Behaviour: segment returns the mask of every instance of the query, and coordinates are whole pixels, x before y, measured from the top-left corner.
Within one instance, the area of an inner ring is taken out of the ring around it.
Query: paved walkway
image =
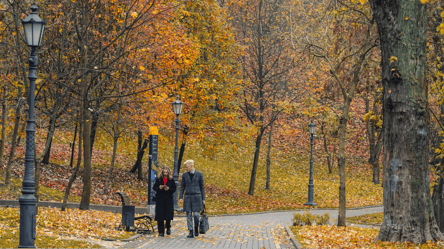
[[[285,226],[289,226],[294,213],[298,213],[309,212],[313,214],[323,214],[329,212],[331,219],[336,219],[338,215],[338,210],[316,209],[311,210],[305,210],[277,212],[272,212],[253,214],[221,216],[209,216],[210,230],[205,234],[192,239],[185,236],[189,233],[186,229],[186,221],[184,217],[175,218],[172,225],[172,233],[170,236],[160,237],[156,234],[140,236],[137,240],[125,243],[116,243],[112,246],[120,246],[120,248],[166,249],[181,248],[220,248],[259,249],[263,248],[270,249],[286,249],[295,248],[285,231]],[[349,210],[346,213],[347,217],[374,213],[383,212],[383,206]]]

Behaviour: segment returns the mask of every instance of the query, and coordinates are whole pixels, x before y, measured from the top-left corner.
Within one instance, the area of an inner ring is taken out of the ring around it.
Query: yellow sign
[[[149,135],[158,135],[158,128],[153,126],[154,127],[150,127],[149,130]]]

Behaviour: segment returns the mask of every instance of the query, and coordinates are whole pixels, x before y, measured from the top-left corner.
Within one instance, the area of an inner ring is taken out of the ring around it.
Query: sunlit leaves
[[[437,27],[436,31],[437,29],[437,32],[441,33],[439,34],[444,34],[444,23],[442,23]],[[442,13],[444,13],[443,11]]]
[[[382,248],[416,248],[420,249],[437,248],[444,248],[444,245],[440,242],[433,243],[429,241],[423,244],[415,244],[408,242],[399,242],[395,243],[385,242],[380,242],[374,243],[373,241],[376,237],[379,231],[377,228],[362,228],[353,226],[343,227],[339,227],[332,225],[325,225],[321,226],[314,226],[292,227],[291,230],[298,238],[304,248],[373,248],[377,249]]]
[[[43,235],[56,236],[64,235],[65,236],[73,236],[79,238],[84,238],[92,237],[101,238],[124,237],[128,236],[125,231],[116,229],[119,225],[121,221],[121,214],[115,213],[91,210],[68,209],[63,212],[56,208],[39,207],[39,211],[36,224],[37,236]],[[14,223],[11,225],[15,226],[19,224],[18,219],[20,210],[17,208],[0,208],[0,222],[4,225],[4,219],[8,217],[17,217],[14,219],[7,219]]]

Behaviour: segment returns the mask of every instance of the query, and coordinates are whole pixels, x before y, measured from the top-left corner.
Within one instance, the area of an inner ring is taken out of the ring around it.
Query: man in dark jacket
[[[182,199],[185,191],[185,197],[183,205],[183,208],[186,213],[187,219],[187,227],[190,232],[187,238],[192,238],[199,235],[198,229],[199,223],[199,212],[203,209],[203,205],[205,205],[205,200],[204,183],[203,176],[202,172],[195,170],[193,160],[188,160],[183,163],[187,171],[182,176],[180,192],[180,196],[179,199]],[[192,218],[194,215],[194,237],[193,234],[193,225]]]

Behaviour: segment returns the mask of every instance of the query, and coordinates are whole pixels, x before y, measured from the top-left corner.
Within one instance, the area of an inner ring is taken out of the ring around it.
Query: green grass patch
[[[22,184],[22,179],[17,178],[15,177],[11,177],[11,184],[9,188],[4,185],[5,181],[5,172],[4,170],[0,170],[0,199],[19,199],[17,198],[13,198],[11,197],[21,196]]]
[[[346,218],[347,222],[353,223],[355,224],[374,225],[382,225],[383,219],[383,212],[379,213],[368,214],[360,216],[355,216]]]
[[[57,236],[53,236],[41,235],[37,234],[35,241],[35,246],[38,248],[101,248],[101,246],[96,244],[91,243],[84,241],[69,239],[61,238]],[[19,227],[3,227],[0,231],[0,248],[17,248],[19,245]],[[1,220],[0,222],[2,225],[3,223]]]
[[[266,170],[265,159],[261,158],[257,170],[254,195],[248,195],[253,157],[252,151],[242,149],[232,150],[228,148],[221,148],[219,153],[209,156],[198,146],[187,145],[183,160],[193,159],[197,169],[203,172],[206,185],[206,196],[207,207],[212,214],[227,213],[258,212],[272,210],[283,210],[299,208],[309,208],[303,205],[307,200],[308,192],[309,168],[309,159],[308,155],[289,154],[274,152],[272,156],[270,189],[265,190],[266,180]],[[370,168],[356,169],[350,165],[347,169],[348,173],[346,182],[347,186],[355,186],[347,189],[347,207],[358,207],[382,204],[382,187],[371,182],[372,177]],[[315,158],[314,165],[314,200],[321,208],[337,208],[339,204],[339,178],[336,171],[329,175],[327,166],[321,164]],[[167,165],[173,165],[173,150],[167,150],[171,152],[163,162]],[[186,171],[181,165],[181,174]]]

